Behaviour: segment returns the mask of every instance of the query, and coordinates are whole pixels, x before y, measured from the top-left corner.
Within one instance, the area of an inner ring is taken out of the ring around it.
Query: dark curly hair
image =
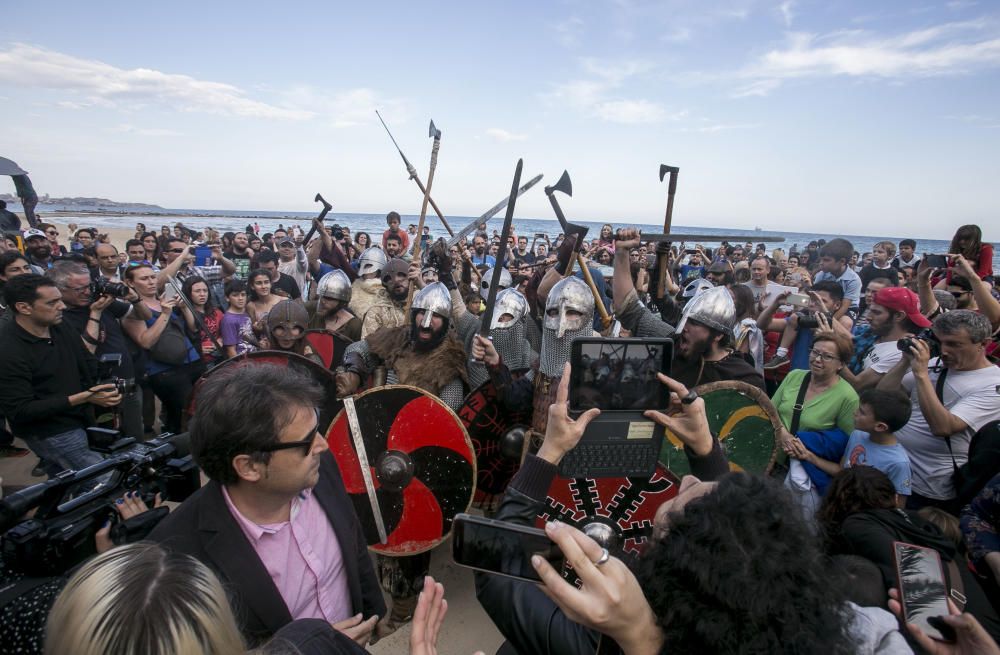
[[[896,490],[891,480],[881,471],[871,466],[856,466],[839,472],[832,479],[816,516],[818,522],[829,543],[834,542],[845,519],[852,514],[873,509],[892,509],[896,507]]]
[[[683,514],[670,514],[669,534],[652,545],[637,565],[637,576],[665,636],[664,653],[761,654],[784,653],[852,653],[854,648],[846,630],[849,620],[844,597],[834,579],[816,538],[801,519],[788,494],[774,481],[744,473],[731,473],[721,479],[716,490],[684,506]]]

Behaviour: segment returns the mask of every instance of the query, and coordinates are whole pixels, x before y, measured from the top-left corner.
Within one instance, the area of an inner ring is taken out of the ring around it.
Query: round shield
[[[704,400],[708,420],[712,433],[718,436],[732,469],[764,474],[771,470],[777,453],[774,437],[774,430],[782,425],[777,412],[767,395],[757,387],[740,381],[731,380],[700,385],[694,389]],[[679,478],[691,472],[681,442],[671,431],[667,430],[658,460]]]
[[[352,342],[341,334],[330,332],[324,329],[313,329],[305,331],[305,337],[313,351],[320,357],[327,368],[332,370],[341,365],[346,349]]]
[[[651,478],[586,478],[572,479],[556,477],[550,486],[545,503],[536,520],[537,527],[543,527],[546,522],[554,520],[569,524],[585,532],[614,554],[636,555],[640,553],[652,533],[654,517],[659,506],[677,495],[680,486],[677,478],[662,465],[658,465]]]
[[[531,417],[530,411],[520,412],[510,412],[500,401],[492,381],[488,380],[467,396],[457,413],[469,435],[475,451],[477,466],[477,479],[474,506],[489,512],[495,511],[509,482],[520,466],[526,433]]]
[[[415,387],[400,385],[387,385],[344,399],[344,408],[336,417],[327,434],[327,442],[338,463],[346,489],[352,500],[370,548],[381,554],[396,556],[412,555],[432,549],[449,535],[454,516],[469,509],[475,489],[476,460],[468,434],[455,413],[438,398]]]
[[[333,373],[309,358],[294,353],[272,350],[264,350],[246,353],[229,359],[205,373],[195,384],[187,410],[189,417],[194,414],[199,390],[205,380],[221,371],[236,366],[252,366],[268,364],[284,367],[291,367],[305,373],[323,388],[323,400],[319,408],[320,412],[319,430],[326,431],[335,415],[340,411],[342,404],[336,395],[336,385]]]

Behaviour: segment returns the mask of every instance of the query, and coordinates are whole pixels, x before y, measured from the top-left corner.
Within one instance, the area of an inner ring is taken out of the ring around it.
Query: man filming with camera
[[[81,469],[101,461],[103,457],[89,448],[85,429],[93,423],[91,406],[112,407],[122,402],[114,384],[96,385],[97,361],[85,348],[76,330],[62,323],[64,304],[61,293],[53,281],[43,276],[32,274],[14,277],[5,286],[4,295],[7,306],[15,313],[13,321],[0,331],[0,352],[4,352],[4,364],[0,368],[0,409],[7,418],[14,434],[22,438],[45,463],[50,476],[67,469]]]
[[[132,355],[119,320],[129,315],[145,320],[150,314],[134,292],[128,286],[101,278],[93,282],[85,266],[72,262],[57,262],[47,275],[56,285],[66,306],[63,316],[65,322],[77,330],[87,350],[100,360],[108,362],[106,374],[119,382],[123,397],[119,407],[121,420],[120,429],[125,436],[141,439],[143,435],[142,394],[135,383],[136,378]]]
[[[971,310],[956,310],[941,315],[934,321],[931,333],[924,332],[900,344],[905,348],[902,359],[878,382],[879,389],[903,389],[911,394],[914,408],[911,420],[895,434],[910,456],[913,494],[907,499],[907,508],[916,509],[926,506],[936,506],[957,515],[958,511],[953,475],[966,460],[971,438],[983,425],[1000,417],[1000,370],[986,358],[985,351],[991,332],[990,320]]]

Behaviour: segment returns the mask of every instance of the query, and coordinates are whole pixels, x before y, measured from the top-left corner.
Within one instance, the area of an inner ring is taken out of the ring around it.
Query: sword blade
[[[517,163],[511,190],[507,204],[500,242],[497,254],[497,260],[492,273],[491,285],[488,294],[486,305],[481,317],[480,335],[485,337],[489,335],[502,271],[505,264],[504,260],[508,249],[508,239],[511,231],[513,215],[519,188],[523,162],[520,158]]]
[[[375,490],[364,441],[359,427],[356,407],[353,397],[348,397],[343,400],[345,410],[347,414],[349,428],[358,458],[368,497],[380,539],[380,543],[387,544],[387,537],[384,522]]]
[[[504,208],[509,203],[510,199],[508,196],[499,202],[454,235],[447,243],[449,247],[457,244],[460,240],[476,230],[479,224],[486,221]],[[518,188],[516,197],[519,197],[536,184],[544,177],[541,173]]]

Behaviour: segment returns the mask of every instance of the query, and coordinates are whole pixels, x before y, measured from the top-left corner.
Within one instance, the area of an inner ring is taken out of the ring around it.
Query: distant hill
[[[38,205],[61,205],[77,207],[106,208],[123,208],[153,211],[166,211],[162,207],[152,204],[125,202],[119,202],[104,198],[86,197],[51,197],[47,194],[39,196]],[[0,199],[7,202],[20,203],[19,198],[10,194],[0,194]]]

